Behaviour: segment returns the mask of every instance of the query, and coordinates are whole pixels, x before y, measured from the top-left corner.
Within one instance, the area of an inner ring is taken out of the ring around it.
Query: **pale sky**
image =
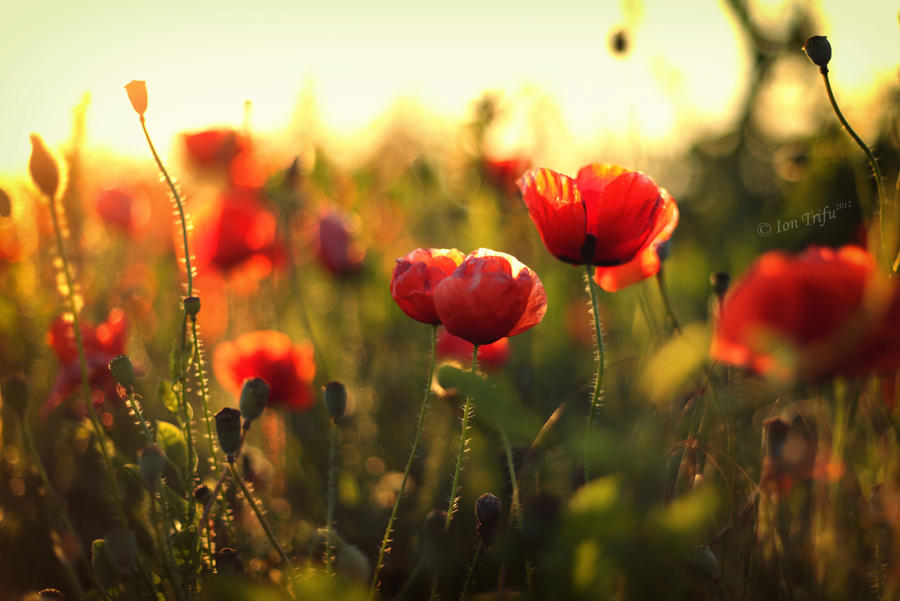
[[[462,120],[482,90],[495,89],[514,94],[534,86],[552,96],[578,144],[627,133],[652,143],[703,127],[718,128],[732,119],[748,68],[743,43],[722,0],[619,2],[564,0],[550,2],[457,0],[453,2],[334,0],[314,4],[297,0],[273,0],[239,4],[225,0],[130,2],[99,0],[7,2],[0,27],[0,174],[24,171],[29,150],[28,133],[40,132],[51,145],[63,145],[70,136],[72,109],[87,91],[92,95],[87,124],[87,145],[139,157],[147,150],[122,86],[132,79],[146,79],[151,94],[147,120],[159,146],[166,150],[177,131],[213,125],[241,125],[245,99],[253,102],[252,122],[256,132],[273,133],[288,125],[302,91],[314,89],[323,123],[335,133],[352,134],[384,112],[397,97],[413,98],[438,116]],[[822,29],[835,48],[831,77],[837,93],[851,104],[876,82],[895,80],[900,47],[896,5],[887,1],[857,2],[821,0]],[[633,51],[625,61],[609,55],[609,31],[621,24],[633,24]],[[775,16],[791,2],[764,0],[754,3]]]

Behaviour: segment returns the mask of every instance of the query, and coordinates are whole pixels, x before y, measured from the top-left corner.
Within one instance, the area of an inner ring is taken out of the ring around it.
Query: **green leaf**
[[[106,589],[117,587],[118,583],[117,571],[108,556],[106,540],[101,538],[93,541],[91,547],[91,566],[95,577]]]
[[[164,407],[174,415],[179,415],[178,399],[174,392],[171,380],[161,379],[158,385],[158,395],[160,400]]]
[[[184,434],[176,425],[160,420],[157,424],[157,442],[169,460],[184,474],[188,474],[192,472],[194,466],[188,466],[188,449]]]

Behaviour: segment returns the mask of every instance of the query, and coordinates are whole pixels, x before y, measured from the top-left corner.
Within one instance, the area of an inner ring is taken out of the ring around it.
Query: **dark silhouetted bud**
[[[148,95],[145,81],[133,80],[125,85],[126,92],[134,110],[142,117],[147,109],[148,105]]]
[[[109,365],[109,369],[114,379],[127,390],[133,389],[135,384],[135,378],[133,365],[130,359],[127,355],[119,355],[110,361]]]
[[[426,545],[432,545],[437,544],[439,540],[443,537],[447,514],[445,510],[433,509],[427,514],[423,524],[423,538]]]
[[[697,547],[690,552],[688,556],[688,561],[691,568],[694,573],[700,576],[708,578],[713,582],[718,582],[720,574],[719,563],[714,553],[707,547]]]
[[[730,275],[724,272],[715,272],[710,277],[710,281],[713,293],[717,296],[721,297],[724,296],[727,291],[730,284]]]
[[[251,422],[261,416],[267,405],[271,389],[268,383],[260,377],[244,379],[240,395],[239,403],[240,411],[245,420],[244,427],[247,428]]]
[[[211,489],[205,484],[201,484],[196,487],[193,492],[194,499],[203,505],[207,504],[211,497]]]
[[[610,35],[610,46],[611,50],[614,55],[623,55],[627,53],[629,49],[629,38],[627,32],[622,29],[617,29]]]
[[[335,557],[335,567],[338,572],[351,580],[364,584],[368,582],[369,575],[371,574],[371,566],[369,561],[365,554],[356,546],[345,543],[339,545]]]
[[[60,179],[58,166],[56,161],[45,145],[40,136],[36,134],[31,134],[30,138],[32,146],[32,151],[29,163],[29,168],[32,179],[37,187],[46,195],[52,199],[55,197],[59,184]]]
[[[184,308],[187,315],[193,317],[197,315],[200,311],[201,307],[201,301],[199,297],[195,296],[191,296],[184,299]]]
[[[341,382],[333,381],[325,385],[324,390],[324,398],[326,407],[334,420],[338,420],[343,416],[346,409],[347,399],[346,387]]]
[[[27,382],[25,378],[22,374],[14,374],[5,379],[0,390],[0,395],[2,395],[2,402],[10,407],[20,419],[24,418],[27,408],[29,392]]]
[[[244,566],[239,554],[234,548],[228,547],[223,547],[216,552],[215,557],[215,565],[218,573],[241,574],[244,572]]]
[[[813,63],[820,67],[823,73],[827,71],[827,65],[831,59],[832,53],[830,44],[825,36],[812,36],[806,40],[802,48]]]
[[[232,459],[236,456],[240,449],[242,440],[241,413],[239,410],[231,408],[224,408],[215,415],[217,435],[220,447],[227,456]]]
[[[12,210],[12,206],[11,200],[7,193],[0,187],[0,217],[10,217]]]
[[[478,522],[476,528],[477,535],[482,541],[485,546],[490,546],[493,542],[497,526],[500,519],[502,508],[502,504],[499,498],[491,493],[484,493],[475,501],[475,514]]]
[[[38,601],[64,601],[65,597],[58,589],[49,588],[38,591],[37,596]]]
[[[166,459],[162,451],[159,446],[154,444],[144,446],[138,453],[138,464],[140,472],[145,481],[151,488],[155,486],[157,480],[162,474],[165,468],[166,463]]]

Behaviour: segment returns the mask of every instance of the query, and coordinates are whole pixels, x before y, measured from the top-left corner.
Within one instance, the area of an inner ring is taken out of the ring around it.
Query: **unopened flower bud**
[[[127,355],[119,355],[110,361],[109,368],[111,374],[118,384],[122,385],[127,390],[133,389],[135,385],[135,378],[133,365],[130,359]]]
[[[714,553],[707,547],[697,547],[690,552],[688,556],[688,561],[691,568],[697,574],[707,578],[714,582],[718,582],[720,574],[720,569],[718,560]]]
[[[207,504],[211,497],[211,489],[205,484],[201,484],[196,487],[193,492],[194,499],[203,505]]]
[[[475,514],[478,522],[476,527],[476,531],[478,536],[487,547],[492,544],[497,526],[501,517],[502,504],[499,498],[491,493],[484,493],[475,501]]]
[[[0,217],[9,217],[12,212],[12,205],[11,200],[9,196],[6,191],[0,188]]]
[[[368,578],[371,573],[371,566],[369,561],[365,554],[356,546],[345,543],[339,546],[336,552],[335,563],[335,567],[336,571],[344,576],[349,580],[361,583],[368,583]]]
[[[154,444],[150,444],[142,448],[138,454],[138,464],[140,472],[146,483],[151,487],[155,486],[157,480],[162,474],[165,468],[166,463],[166,459],[162,451],[158,445]]]
[[[184,299],[184,305],[185,313],[189,316],[193,317],[197,315],[200,311],[201,307],[201,302],[199,297],[195,296],[189,296]]]
[[[724,296],[727,291],[730,284],[730,275],[724,272],[715,272],[710,277],[710,281],[713,293],[717,296],[721,297]]]
[[[30,138],[32,146],[32,151],[29,163],[29,168],[31,177],[36,186],[47,196],[54,199],[59,185],[60,178],[58,166],[56,161],[47,148],[39,135],[35,134],[31,134]]]
[[[268,402],[270,393],[270,386],[266,381],[259,377],[245,379],[241,390],[239,402],[240,412],[243,416],[245,421],[244,427],[247,428],[251,422],[261,416]]]
[[[443,537],[447,514],[445,510],[433,509],[427,514],[423,524],[422,536],[427,546],[437,544],[439,540]]]
[[[37,592],[37,601],[64,601],[65,597],[60,590],[51,588],[47,588]]]
[[[324,399],[326,407],[334,420],[340,419],[344,414],[346,409],[347,399],[346,387],[341,382],[333,381],[325,385],[324,390]]]
[[[228,547],[223,547],[218,550],[215,555],[215,564],[217,573],[242,574],[244,571],[244,566],[239,554],[234,548]]]
[[[20,374],[14,374],[5,379],[0,390],[0,395],[2,395],[2,402],[13,410],[20,419],[24,418],[26,411],[29,395],[27,382],[24,376]]]
[[[813,63],[820,67],[823,73],[827,73],[827,65],[831,59],[832,53],[830,44],[825,36],[812,36],[805,41],[802,48]]]
[[[233,459],[240,450],[242,440],[241,413],[239,410],[231,408],[225,408],[215,414],[216,427],[217,435],[220,447],[229,459]]]
[[[133,80],[125,85],[126,92],[134,110],[142,117],[147,109],[148,105],[148,95],[145,81],[137,80]]]

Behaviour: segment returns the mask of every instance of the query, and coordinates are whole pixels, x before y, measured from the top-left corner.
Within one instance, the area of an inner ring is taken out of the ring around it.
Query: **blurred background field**
[[[502,530],[471,589],[482,598],[785,599],[892,598],[900,579],[888,559],[898,544],[893,523],[865,504],[880,491],[899,489],[892,422],[870,380],[846,380],[782,391],[758,377],[729,372],[729,389],[711,396],[704,377],[710,332],[712,271],[740,274],[764,250],[866,242],[862,216],[872,213],[875,189],[864,158],[835,121],[816,70],[799,48],[810,34],[828,35],[834,49],[830,76],[846,116],[875,151],[891,191],[900,167],[897,8],[889,3],[730,1],[717,2],[521,3],[426,5],[407,2],[303,4],[156,3],[151,5],[23,3],[9,9],[1,27],[0,184],[10,203],[0,218],[0,378],[25,372],[32,391],[28,417],[51,478],[65,499],[84,548],[111,529],[96,453],[71,381],[72,360],[53,346],[53,323],[61,313],[47,206],[27,177],[28,133],[40,132],[65,166],[68,245],[99,363],[125,352],[134,360],[147,417],[174,422],[158,392],[180,324],[183,277],[171,205],[122,86],[135,77],[149,82],[148,126],[187,200],[213,412],[237,402],[216,360],[218,349],[248,332],[275,330],[315,349],[309,408],[272,407],[252,434],[241,465],[298,563],[316,564],[316,531],[324,525],[328,415],[319,401],[320,386],[337,378],[349,388],[348,418],[342,422],[337,512],[338,534],[365,557],[339,565],[339,587],[309,577],[307,597],[362,598],[412,439],[428,356],[428,327],[404,316],[389,296],[394,260],[416,247],[491,248],[513,254],[539,273],[550,303],[542,324],[509,341],[508,356],[483,364],[487,382],[469,380],[455,366],[467,365],[464,353],[439,367],[426,431],[383,576],[384,599],[400,592],[422,554],[421,523],[430,509],[446,504],[461,392],[476,391],[473,438],[464,473],[460,513],[439,568],[450,599],[472,556],[475,498],[491,490],[508,506],[510,484],[494,420],[501,420],[520,459],[550,418],[547,434],[523,468],[524,522]],[[599,298],[610,364],[592,454],[597,485],[581,487],[581,440],[594,367],[594,342],[581,271],[555,260],[542,245],[514,184],[525,170],[542,165],[572,175],[587,162],[611,162],[647,172],[676,199],[681,216],[663,272],[685,336],[673,338],[653,279]],[[0,598],[15,598],[45,586],[63,587],[36,474],[32,473],[5,403],[0,434]],[[799,444],[814,460],[832,437],[830,415],[818,415],[815,400],[846,398],[857,395],[839,479],[796,475],[781,505],[746,507],[763,475],[763,421],[774,416],[822,418]],[[246,589],[211,583],[203,598],[279,598],[267,584],[278,562],[248,510],[235,503],[242,530],[235,542],[254,583]],[[133,463],[142,441],[123,402],[108,388],[101,415],[122,463]],[[421,574],[410,582],[409,599],[427,598],[431,579]],[[205,443],[201,444],[201,480],[210,481]],[[124,487],[126,498],[140,505],[142,492]],[[696,491],[685,472],[703,476]]]

